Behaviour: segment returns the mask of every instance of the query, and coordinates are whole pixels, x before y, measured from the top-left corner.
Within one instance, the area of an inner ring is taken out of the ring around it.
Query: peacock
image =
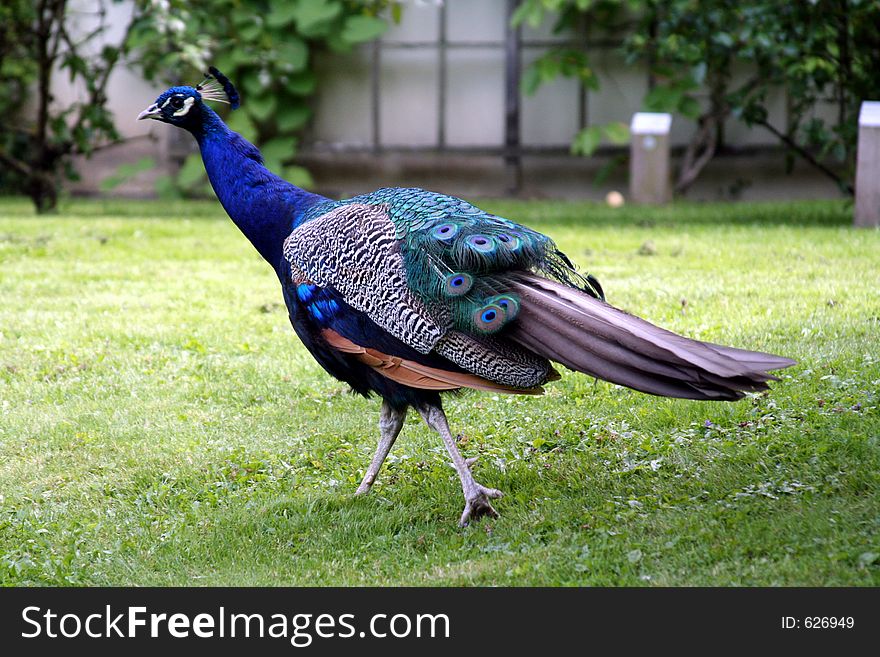
[[[736,400],[751,392],[767,390],[772,371],[796,364],[789,358],[698,341],[669,332],[609,304],[596,277],[579,272],[549,237],[505,218],[491,214],[459,198],[416,188],[388,188],[337,201],[293,186],[267,169],[257,148],[227,126],[206,101],[226,102],[234,111],[241,102],[234,85],[213,66],[201,84],[168,88],[137,119],[154,119],[189,131],[197,142],[210,183],[227,214],[276,273],[294,331],[323,369],[361,395],[381,397],[379,444],[356,493],[369,492],[412,407],[442,439],[457,471],[465,499],[460,525],[485,516],[498,517],[491,501],[503,494],[476,481],[471,470],[475,460],[462,457],[441,404],[441,393],[466,388],[492,392],[531,395],[542,394],[544,385],[560,377],[552,363],[649,394],[696,400]]]

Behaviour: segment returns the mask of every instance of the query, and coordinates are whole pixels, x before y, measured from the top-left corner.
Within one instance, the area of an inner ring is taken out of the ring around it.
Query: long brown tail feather
[[[504,278],[508,288],[520,297],[520,313],[506,335],[528,349],[575,370],[647,393],[680,398],[734,400],[748,392],[768,389],[767,381],[777,379],[767,371],[792,366],[796,362],[783,357],[692,340],[660,328],[568,286],[532,274],[518,273]]]

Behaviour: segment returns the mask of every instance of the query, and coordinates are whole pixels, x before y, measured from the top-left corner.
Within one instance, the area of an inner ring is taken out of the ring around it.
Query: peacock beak
[[[161,115],[161,111],[157,104],[154,104],[149,107],[143,111],[137,116],[137,120],[141,120],[151,118],[157,118]]]

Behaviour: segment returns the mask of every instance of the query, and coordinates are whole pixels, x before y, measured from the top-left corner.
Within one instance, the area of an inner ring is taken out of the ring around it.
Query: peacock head
[[[238,108],[240,103],[238,92],[229,80],[216,68],[210,67],[206,79],[195,87],[185,86],[171,87],[160,95],[153,104],[138,115],[137,120],[153,119],[193,131],[202,123],[205,107],[203,100],[216,101],[228,104],[234,109]]]

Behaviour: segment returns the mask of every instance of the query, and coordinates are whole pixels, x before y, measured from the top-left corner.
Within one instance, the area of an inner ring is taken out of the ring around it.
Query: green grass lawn
[[[0,201],[0,583],[11,585],[880,585],[880,232],[850,229],[851,209],[841,203],[688,205],[618,210],[582,203],[485,201],[479,205],[549,233],[580,266],[600,278],[612,303],[687,336],[786,355],[799,360],[768,393],[733,404],[658,399],[567,372],[540,399],[469,392],[447,399],[447,410],[466,457],[478,455],[477,480],[506,492],[496,505],[502,517],[459,529],[462,493],[441,441],[412,415],[369,497],[352,495],[376,446],[379,401],[356,398],[315,364],[290,328],[275,276],[215,203],[68,202],[56,218],[36,218],[25,201]]]

